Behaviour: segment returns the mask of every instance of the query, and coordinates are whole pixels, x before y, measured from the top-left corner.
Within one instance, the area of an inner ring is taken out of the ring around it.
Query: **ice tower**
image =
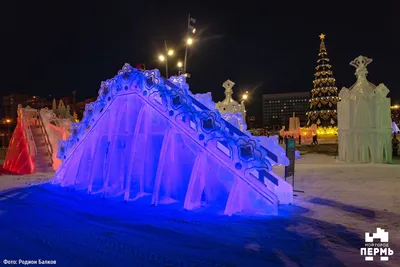
[[[175,203],[188,210],[203,207],[230,215],[234,213],[267,214],[276,213],[278,204],[292,203],[292,187],[272,171],[272,166],[276,164],[289,164],[284,151],[274,138],[258,138],[240,130],[222,118],[219,112],[215,108],[215,103],[207,103],[197,100],[195,95],[191,94],[183,76],[168,79],[161,78],[158,70],[140,71],[127,64],[114,78],[102,83],[98,98],[95,102],[87,104],[82,121],[73,125],[69,139],[60,143],[58,155],[63,162],[57,172],[53,182],[66,186],[70,186],[93,193],[99,193],[106,197],[123,196],[125,200],[141,199],[154,205]]]
[[[392,161],[392,151],[391,147],[392,129],[390,113],[390,100],[387,96],[390,91],[384,84],[375,85],[367,80],[367,76],[368,72],[367,67],[373,60],[363,56],[359,56],[349,64],[356,68],[355,74],[358,80],[349,89],[343,88],[340,92],[341,101],[338,104],[339,140],[339,152],[338,150],[339,159],[348,162],[359,162],[366,163],[371,162],[380,163]]]
[[[229,122],[242,131],[246,130],[247,126],[245,122],[246,120],[246,112],[244,103],[243,99],[240,104],[232,98],[233,92],[232,88],[236,84],[230,80],[226,80],[222,85],[225,89],[225,96],[226,96],[224,100],[219,102],[215,105],[218,110],[222,115],[223,119]]]

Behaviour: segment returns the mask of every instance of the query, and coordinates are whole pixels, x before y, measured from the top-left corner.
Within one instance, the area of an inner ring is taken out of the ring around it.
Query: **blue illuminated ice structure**
[[[229,215],[236,213],[255,214],[276,214],[278,204],[292,203],[292,186],[272,172],[272,166],[276,164],[287,165],[288,161],[283,150],[278,144],[276,138],[254,137],[249,133],[241,131],[223,119],[217,110],[207,108],[208,104],[199,102],[190,92],[183,76],[172,77],[168,80],[161,77],[158,70],[140,71],[126,64],[114,78],[102,83],[98,98],[94,103],[87,104],[82,121],[73,125],[69,139],[60,143],[58,156],[63,162],[57,172],[53,182],[109,197],[124,196],[124,200],[135,200],[139,198],[154,205],[175,203],[186,209],[190,210],[200,207]]]

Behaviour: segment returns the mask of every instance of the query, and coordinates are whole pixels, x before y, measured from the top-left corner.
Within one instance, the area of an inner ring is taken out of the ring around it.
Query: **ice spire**
[[[54,97],[52,105],[52,110],[56,115],[57,113],[57,107],[56,100]]]
[[[360,55],[352,61],[351,60],[350,65],[355,67],[356,68],[355,75],[357,76],[357,80],[355,84],[349,89],[351,89],[358,92],[362,94],[373,95],[373,92],[376,87],[376,86],[368,81],[366,77],[367,77],[368,71],[366,67],[370,64],[373,60],[364,56]]]
[[[227,104],[235,102],[232,97],[233,93],[232,87],[236,84],[230,80],[228,80],[223,83],[223,87],[225,88],[225,94],[226,98],[222,101],[222,103]]]
[[[234,82],[230,80],[226,80],[222,85],[225,89],[225,98],[223,101],[219,102],[216,104],[216,108],[218,109],[221,114],[228,114],[227,116],[223,115],[223,118],[231,123],[232,123],[242,130],[245,130],[247,126],[245,126],[245,120],[246,114],[244,102],[239,103],[232,98],[233,92],[232,88],[235,84]],[[240,113],[241,117],[242,118],[240,118],[233,114],[238,114],[236,113]],[[231,120],[231,116],[232,118],[234,117],[235,118]],[[242,125],[243,126],[238,126],[238,125]]]
[[[62,100],[62,98],[59,102],[58,111],[59,114],[57,115],[61,118],[65,118],[65,106]]]
[[[358,79],[366,79],[366,77],[368,73],[366,66],[370,64],[373,60],[364,56],[359,55],[357,58],[350,62],[350,65],[355,67],[356,69],[355,75],[356,75]]]

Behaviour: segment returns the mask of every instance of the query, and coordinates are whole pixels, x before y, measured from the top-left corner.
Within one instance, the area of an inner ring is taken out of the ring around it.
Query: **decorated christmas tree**
[[[309,111],[307,114],[308,118],[307,127],[316,124],[319,128],[328,129],[336,129],[337,123],[337,103],[339,100],[337,87],[335,85],[335,78],[333,77],[332,66],[328,57],[326,47],[324,41],[326,35],[322,34],[319,36],[321,41],[320,45],[315,76],[313,83],[313,88],[311,92],[310,107]]]

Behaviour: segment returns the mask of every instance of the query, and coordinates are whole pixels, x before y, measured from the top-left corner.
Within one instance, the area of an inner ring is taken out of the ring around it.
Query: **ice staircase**
[[[276,164],[287,164],[288,160],[276,139],[252,137],[250,133],[241,131],[228,122],[222,119],[218,111],[209,109],[190,92],[183,76],[172,77],[168,80],[161,77],[158,70],[144,71],[137,70],[126,64],[116,77],[102,83],[97,101],[87,104],[82,122],[73,124],[69,139],[60,143],[57,156],[63,161],[55,176],[53,183],[102,194],[104,197],[123,196],[126,201],[140,199],[154,205],[163,204],[175,204],[189,210],[202,207],[229,215],[236,213],[265,214],[276,214],[278,205],[292,203],[293,190],[291,186],[273,172],[272,167]]]
[[[38,111],[29,107],[23,109],[19,104],[18,109],[18,116],[17,125],[10,142],[3,168],[13,173],[22,174],[30,174],[38,172],[53,172],[52,163],[52,149],[40,116]]]
[[[53,155],[52,147],[47,134],[42,120],[38,111],[34,110],[35,114],[35,118],[30,120],[30,129],[32,132],[33,140],[35,144],[36,149],[35,160],[35,164],[36,172],[50,172],[54,171],[53,168],[52,153]]]

